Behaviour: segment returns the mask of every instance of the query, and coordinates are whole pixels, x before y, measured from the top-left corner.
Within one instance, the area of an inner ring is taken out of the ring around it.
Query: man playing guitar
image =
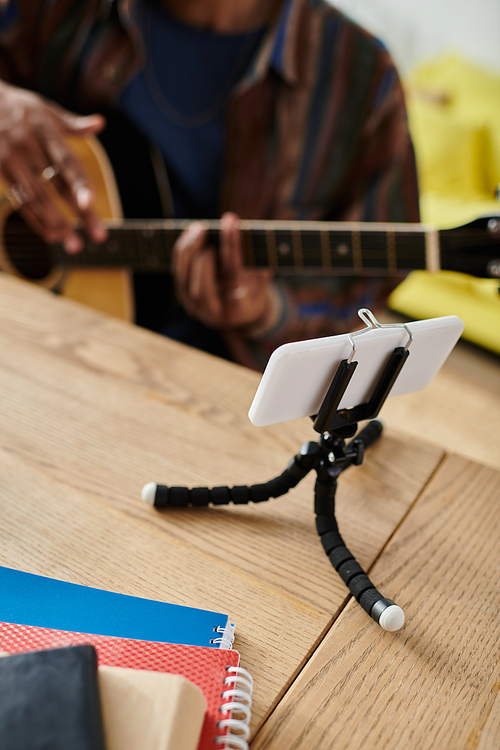
[[[6,0],[0,7],[0,175],[24,220],[48,243],[61,243],[70,255],[81,251],[83,237],[52,198],[55,190],[80,222],[81,231],[99,244],[107,233],[93,205],[93,187],[81,163],[66,146],[66,138],[100,134],[113,165],[126,215],[134,218],[166,216],[203,220],[222,216],[219,252],[209,246],[204,221],[194,221],[178,240],[174,252],[171,279],[144,273],[135,279],[137,322],[259,368],[273,348],[286,340],[332,334],[349,327],[359,305],[371,304],[388,290],[382,282],[324,278],[273,279],[269,271],[243,267],[239,218],[260,219],[370,221],[418,221],[418,199],[414,161],[401,86],[392,62],[382,45],[323,0],[131,0]]]

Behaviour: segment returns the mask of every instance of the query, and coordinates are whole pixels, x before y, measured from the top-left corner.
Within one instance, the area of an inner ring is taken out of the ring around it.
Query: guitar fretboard
[[[425,269],[434,263],[438,268],[439,262],[436,232],[420,224],[389,224],[318,222],[241,221],[244,265],[251,267],[266,267],[283,272],[332,272],[339,274],[397,275],[415,269]],[[126,220],[122,222],[109,222],[109,239],[100,246],[88,245],[82,254],[69,259],[69,264],[96,266],[127,266],[138,271],[162,271],[170,269],[173,246],[180,233],[190,223],[185,221],[158,220],[138,221]],[[216,221],[206,222],[208,231],[208,244],[218,247],[220,223]]]

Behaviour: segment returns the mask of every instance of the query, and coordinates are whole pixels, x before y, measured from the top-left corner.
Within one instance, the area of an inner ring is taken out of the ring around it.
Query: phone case
[[[254,425],[263,426],[317,414],[340,362],[352,356],[358,365],[338,408],[348,408],[366,402],[389,357],[395,348],[408,345],[409,356],[389,395],[400,395],[422,389],[430,383],[445,361],[461,335],[464,325],[456,315],[417,321],[406,324],[413,337],[410,343],[408,331],[402,326],[391,328],[373,328],[353,337],[355,352],[348,334],[296,342],[283,345],[273,352],[261,380],[249,411],[249,418]]]

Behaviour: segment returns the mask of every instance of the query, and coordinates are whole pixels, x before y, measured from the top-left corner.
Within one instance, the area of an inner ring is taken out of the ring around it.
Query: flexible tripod
[[[408,357],[412,334],[406,325],[402,324],[409,334],[407,346],[394,349],[373,389],[368,402],[349,408],[338,409],[339,405],[358,364],[353,358],[356,350],[352,337],[371,329],[373,324],[377,327],[401,327],[379,325],[369,310],[360,310],[359,315],[365,320],[370,317],[369,327],[348,336],[352,346],[351,358],[341,361],[318,413],[313,418],[313,427],[321,435],[318,441],[304,443],[297,454],[293,457],[282,474],[265,483],[246,486],[194,487],[170,487],[150,482],[144,486],[141,495],[143,500],[157,508],[257,503],[282,496],[297,485],[312,469],[316,471],[314,507],[316,516],[316,528],[325,551],[335,569],[363,609],[385,630],[394,631],[402,627],[404,620],[403,610],[390,599],[384,597],[375,587],[347,547],[339,531],[335,514],[335,499],[338,476],[352,465],[358,466],[363,462],[364,451],[380,437],[383,428],[381,422],[375,419]],[[371,420],[357,436],[358,421]]]

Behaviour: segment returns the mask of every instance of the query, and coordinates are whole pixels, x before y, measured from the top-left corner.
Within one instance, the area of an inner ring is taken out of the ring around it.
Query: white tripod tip
[[[405,619],[404,611],[397,605],[393,604],[384,609],[380,616],[378,623],[384,630],[392,632],[399,630],[403,626]]]
[[[141,499],[146,503],[154,507],[157,485],[155,482],[149,482],[145,484],[141,491]]]

